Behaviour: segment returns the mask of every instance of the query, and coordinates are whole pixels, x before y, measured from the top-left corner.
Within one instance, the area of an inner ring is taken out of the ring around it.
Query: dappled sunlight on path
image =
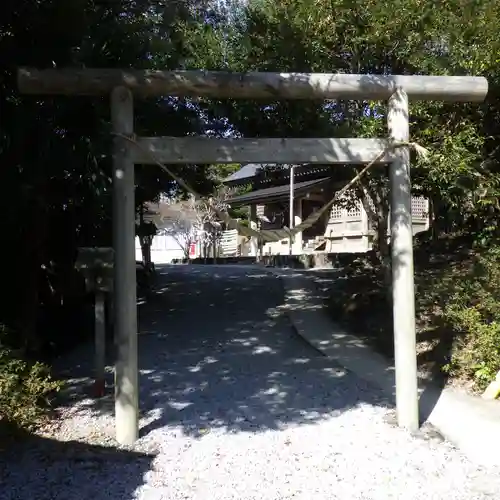
[[[74,468],[80,479],[87,477],[87,489],[81,489],[56,466],[41,469],[37,485],[50,484],[46,497],[39,493],[36,498],[80,499],[82,490],[96,500],[111,498],[155,500],[205,499],[274,500],[281,498],[310,499],[397,499],[403,490],[409,500],[418,500],[425,488],[427,498],[442,500],[454,486],[454,499],[485,498],[500,491],[500,486],[491,473],[477,469],[448,444],[428,436],[416,438],[388,423],[393,410],[380,391],[329,359],[300,337],[289,322],[289,308],[312,312],[320,299],[299,288],[285,301],[282,280],[273,273],[255,267],[217,266],[166,266],[160,269],[159,287],[147,303],[140,307],[139,357],[140,377],[140,440],[131,448],[142,457],[124,466],[110,455],[108,466],[101,466],[99,457]],[[54,437],[60,440],[76,439],[91,447],[114,449],[113,401],[111,395],[97,401],[86,396],[92,364],[92,347],[65,360],[73,381],[61,410],[62,422]],[[7,476],[9,485],[20,500],[31,498],[20,478],[27,475],[32,459]],[[107,488],[95,489],[105,483]]]

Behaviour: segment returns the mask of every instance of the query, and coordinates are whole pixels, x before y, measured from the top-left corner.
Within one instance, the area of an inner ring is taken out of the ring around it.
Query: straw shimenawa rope
[[[219,218],[227,225],[229,229],[237,229],[240,235],[257,238],[262,243],[279,241],[283,239],[292,237],[296,234],[301,232],[307,229],[320,219],[325,212],[331,208],[333,204],[341,198],[367,171],[390,151],[403,147],[407,147],[415,151],[419,157],[426,158],[428,154],[428,150],[414,142],[398,141],[390,144],[385,148],[370,162],[350,181],[345,186],[335,193],[332,199],[329,201],[318,210],[313,213],[300,224],[291,229],[287,228],[272,230],[256,230],[249,227],[245,226],[236,220],[231,218],[228,213],[219,209],[209,202],[212,208]],[[127,135],[119,133],[112,133],[117,137],[127,140],[151,158],[151,162],[157,165],[190,194],[194,196],[197,201],[203,197],[193,189],[189,184],[179,177],[164,164],[157,159],[153,154],[138,143],[135,135]]]

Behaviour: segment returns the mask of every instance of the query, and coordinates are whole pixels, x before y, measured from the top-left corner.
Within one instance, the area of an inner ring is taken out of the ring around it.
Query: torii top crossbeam
[[[18,85],[21,93],[43,95],[109,95],[114,88],[122,86],[129,88],[136,95],[145,97],[162,95],[245,99],[354,99],[387,100],[398,87],[403,89],[411,100],[439,100],[451,102],[482,102],[488,91],[488,81],[482,77],[459,76],[387,75],[309,73],[268,73],[260,72],[238,73],[194,70],[190,71],[169,71],[106,69],[82,69],[76,68],[39,70],[21,67],[18,72]]]

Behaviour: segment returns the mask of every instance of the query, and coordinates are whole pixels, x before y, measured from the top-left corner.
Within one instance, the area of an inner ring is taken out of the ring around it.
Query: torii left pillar
[[[136,280],[135,247],[135,187],[134,164],[130,150],[130,143],[119,135],[129,136],[133,135],[133,97],[131,91],[124,87],[116,87],[111,94],[111,118],[114,135],[113,158],[113,243],[115,259],[114,271],[115,291],[114,314],[116,352],[115,377],[115,406],[116,440],[123,445],[130,445],[138,439],[138,378]]]

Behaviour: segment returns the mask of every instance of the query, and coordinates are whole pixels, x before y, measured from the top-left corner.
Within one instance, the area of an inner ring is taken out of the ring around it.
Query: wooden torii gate
[[[134,163],[153,163],[152,157],[167,164],[206,163],[278,163],[287,164],[310,163],[332,164],[369,163],[376,159],[380,163],[390,162],[392,278],[397,413],[399,425],[411,431],[417,430],[419,425],[416,348],[409,147],[390,147],[409,141],[409,117],[408,100],[440,100],[452,102],[482,102],[487,95],[488,84],[485,78],[462,76],[398,76],[335,74],[236,73],[197,71],[160,71],[105,69],[58,69],[40,70],[25,68],[18,70],[18,83],[21,93],[45,95],[111,95],[111,118],[114,134],[113,167],[114,221],[113,237],[115,257],[115,327],[118,350],[115,371],[116,440],[123,445],[132,444],[138,437],[138,388],[135,241]],[[220,139],[201,137],[137,137],[138,147],[125,137],[133,137],[133,94],[140,97],[163,96],[253,99],[343,99],[388,100],[388,139]]]

